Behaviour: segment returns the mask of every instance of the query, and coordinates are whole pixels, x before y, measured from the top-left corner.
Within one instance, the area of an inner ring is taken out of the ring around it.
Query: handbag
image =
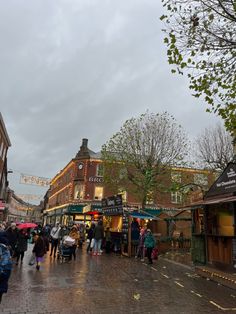
[[[36,261],[35,254],[32,253],[29,260],[28,265],[33,266],[34,265]]]
[[[93,248],[95,243],[94,237],[93,239],[92,237],[90,248]]]

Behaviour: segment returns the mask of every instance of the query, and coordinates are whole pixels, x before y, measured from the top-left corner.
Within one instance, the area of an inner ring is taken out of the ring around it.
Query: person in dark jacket
[[[101,220],[99,220],[97,226],[95,226],[94,231],[94,235],[93,233],[94,239],[94,244],[93,251],[93,255],[101,255],[101,248],[102,240],[104,237],[104,231],[103,224]]]
[[[21,263],[23,263],[24,253],[26,250],[27,252],[28,244],[28,240],[30,237],[30,236],[25,229],[20,229],[17,235],[16,248],[15,247],[16,253],[16,265],[18,265],[19,260],[21,257]]]
[[[7,293],[8,289],[8,282],[11,274],[12,264],[11,258],[10,251],[8,247],[8,240],[7,235],[5,231],[0,231],[0,266],[1,270],[0,275],[0,302],[1,304],[3,292],[4,293]]]
[[[36,269],[39,270],[40,268],[40,264],[43,260],[43,257],[45,253],[45,246],[44,241],[42,235],[42,233],[39,233],[33,249],[33,253],[35,253],[36,261]]]
[[[16,223],[12,222],[10,227],[6,230],[6,234],[7,234],[8,241],[10,248],[11,255],[14,257],[15,256],[15,252],[17,239],[17,235],[18,233],[16,227]]]
[[[94,233],[95,225],[93,222],[90,227],[87,231],[87,240],[89,240],[87,248],[87,253],[89,253],[91,249],[91,243]]]

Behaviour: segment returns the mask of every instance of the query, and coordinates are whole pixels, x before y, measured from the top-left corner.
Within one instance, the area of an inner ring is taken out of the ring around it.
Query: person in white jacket
[[[50,234],[51,238],[51,251],[50,256],[52,256],[54,251],[54,259],[56,256],[57,250],[59,239],[60,232],[61,228],[59,223],[56,223],[56,224],[52,229]]]

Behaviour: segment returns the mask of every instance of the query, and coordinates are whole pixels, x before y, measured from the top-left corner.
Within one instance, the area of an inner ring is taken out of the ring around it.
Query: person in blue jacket
[[[152,261],[152,251],[155,246],[156,242],[154,237],[150,229],[147,229],[147,231],[144,242],[144,245],[147,250],[147,255],[149,263],[150,264],[154,263]]]

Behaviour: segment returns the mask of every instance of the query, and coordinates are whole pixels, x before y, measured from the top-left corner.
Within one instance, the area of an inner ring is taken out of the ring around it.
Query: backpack
[[[12,269],[12,263],[10,251],[7,246],[1,243],[0,244],[0,273],[5,273],[3,272],[8,271]]]

